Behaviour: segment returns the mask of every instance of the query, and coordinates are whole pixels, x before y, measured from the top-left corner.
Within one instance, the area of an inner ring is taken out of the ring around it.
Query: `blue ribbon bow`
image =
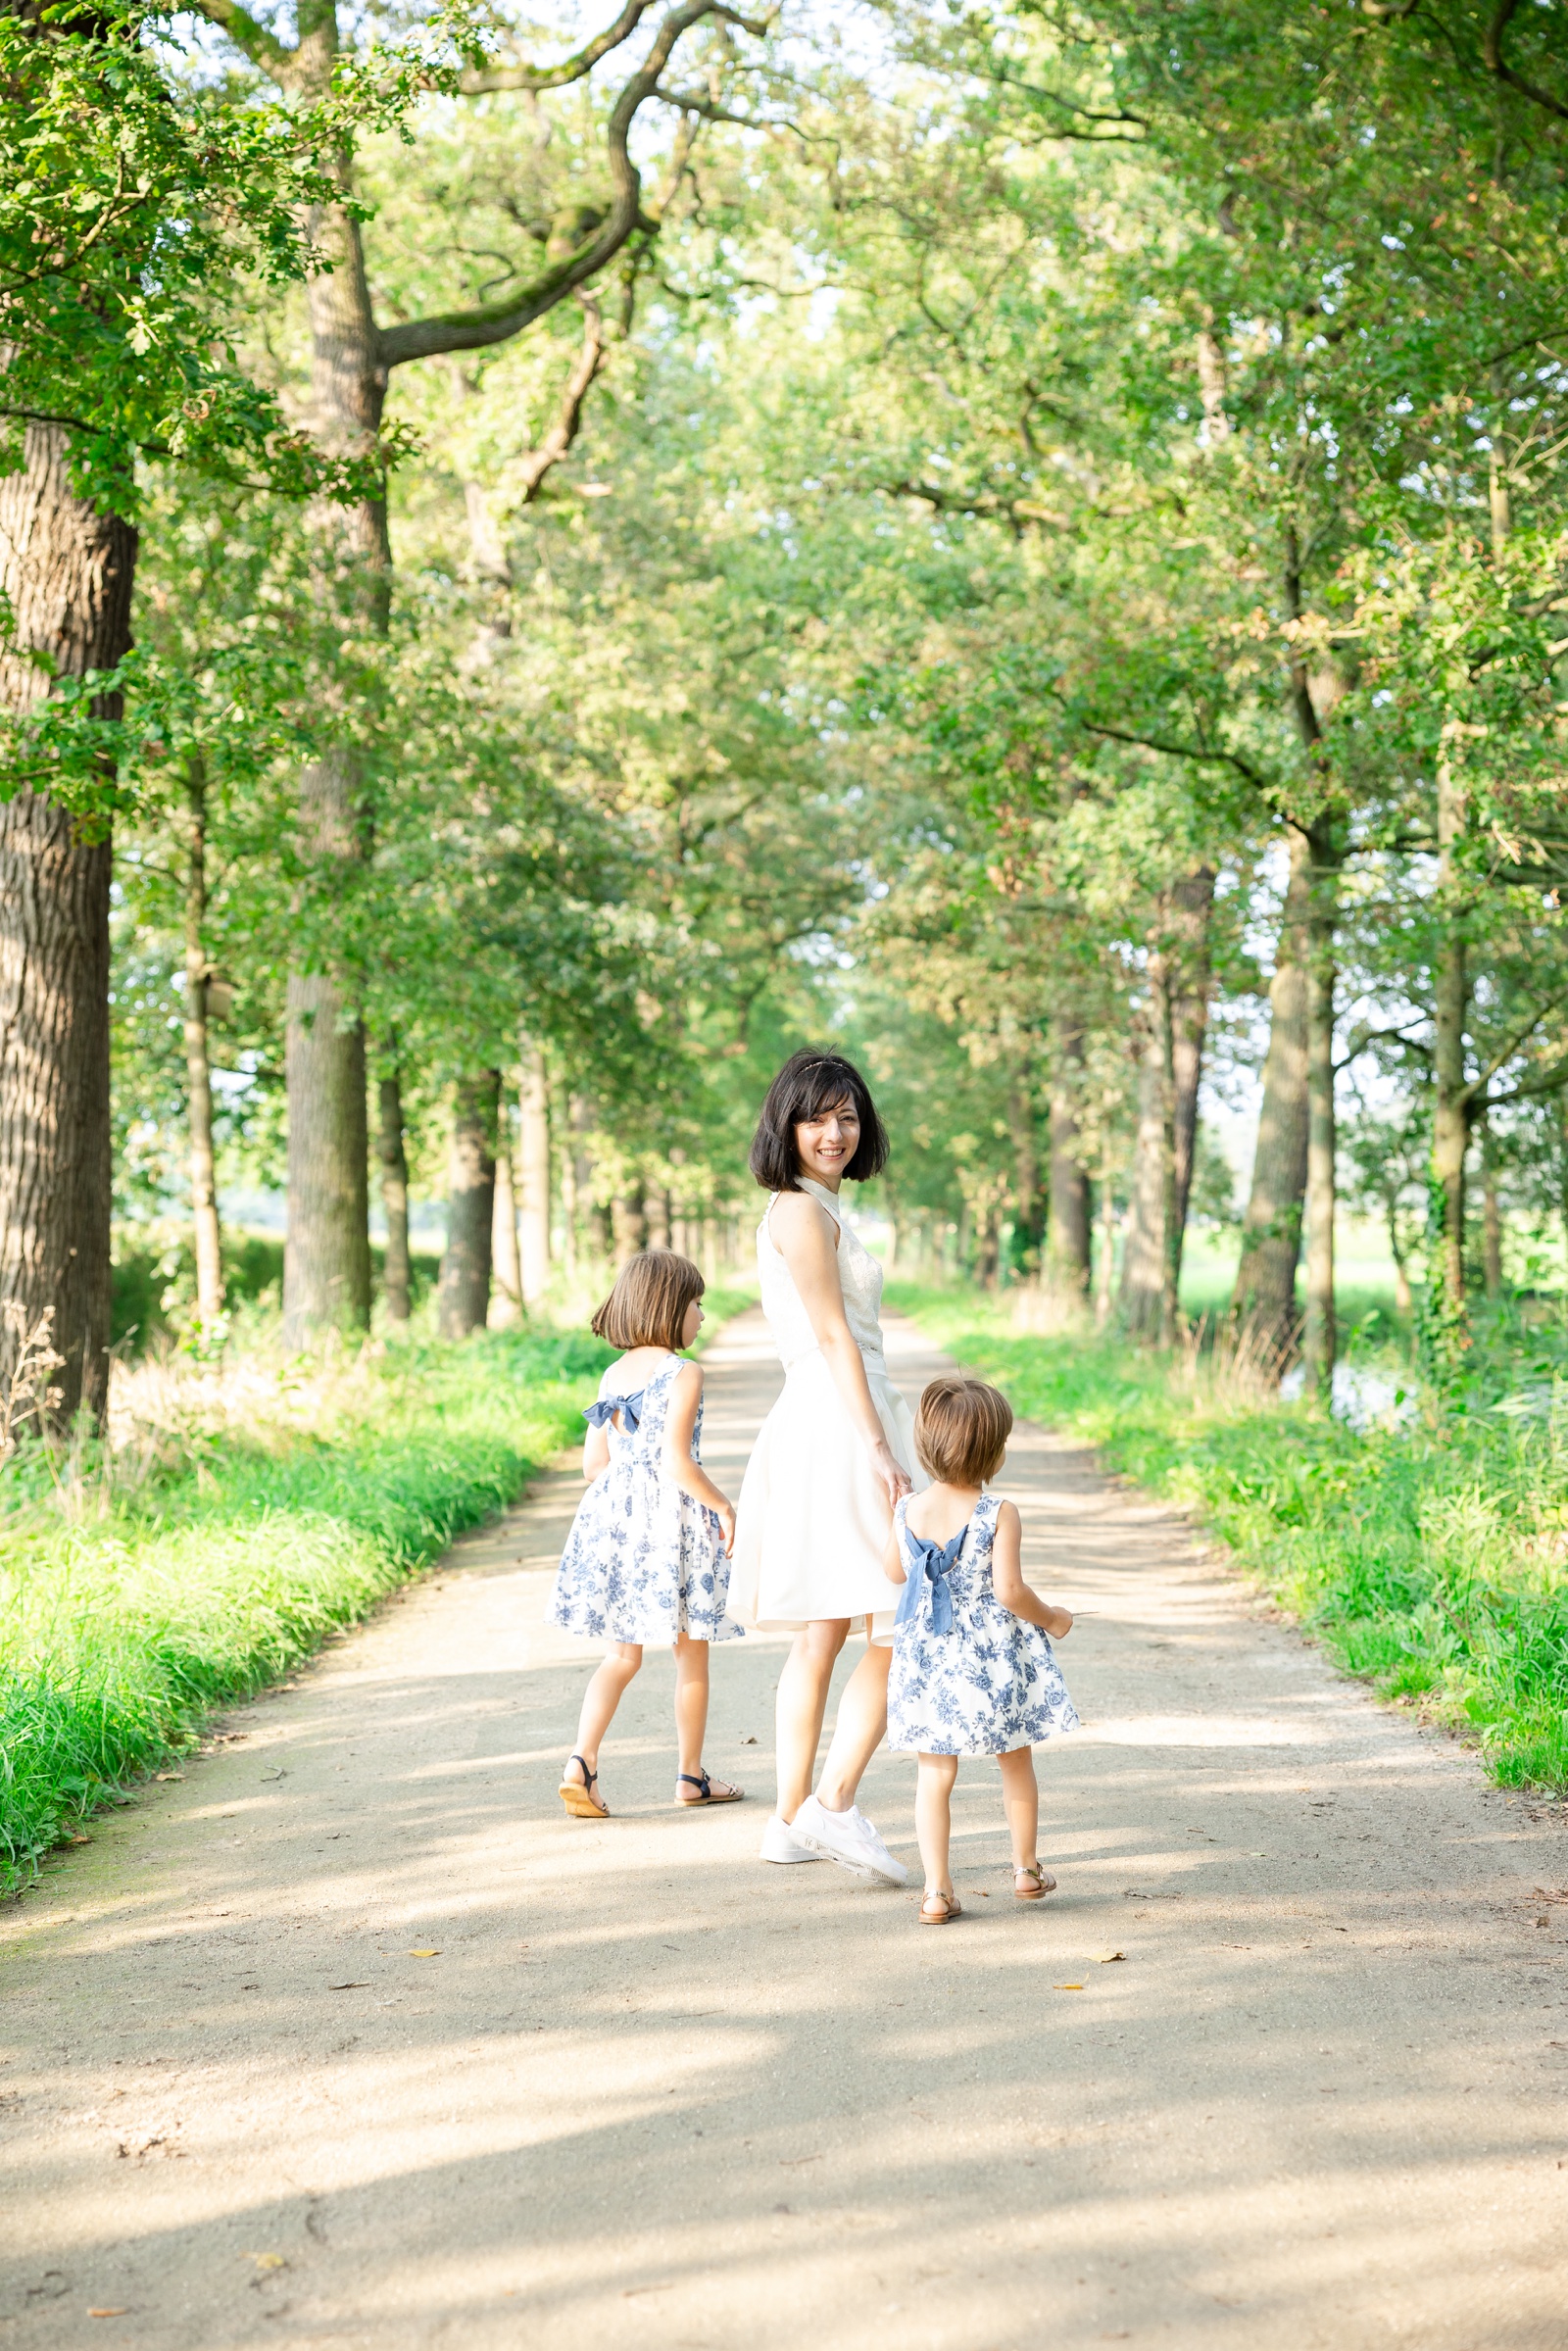
[[[585,1410],[584,1416],[591,1427],[601,1428],[620,1412],[625,1433],[634,1433],[638,1430],[645,1390],[629,1396],[610,1396],[599,1399]]]
[[[912,1621],[918,1613],[922,1591],[928,1579],[931,1586],[931,1614],[933,1630],[941,1636],[952,1632],[954,1622],[950,1573],[956,1562],[968,1530],[968,1522],[945,1544],[918,1536],[905,1524],[906,1581],[896,1610],[896,1626]]]

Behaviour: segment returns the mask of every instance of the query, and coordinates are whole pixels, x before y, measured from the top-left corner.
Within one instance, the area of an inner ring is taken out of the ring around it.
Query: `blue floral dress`
[[[960,1536],[946,1547],[924,1543],[906,1528],[906,1496],[895,1511],[895,1531],[908,1581],[902,1593],[889,1685],[887,1744],[895,1750],[956,1755],[1003,1754],[1077,1728],[1079,1720],[1046,1633],[1004,1608],[992,1590],[992,1554],[1001,1497],[983,1494]]]
[[[611,1642],[667,1643],[681,1635],[711,1641],[741,1637],[743,1628],[726,1615],[730,1572],[718,1516],[675,1485],[662,1459],[671,1390],[685,1358],[672,1354],[633,1397],[621,1396],[625,1375],[617,1363],[601,1382],[600,1402],[587,1417],[607,1421],[612,1459],[582,1497],[559,1567],[548,1620],[575,1635]],[[700,1459],[701,1404],[692,1439],[692,1457]],[[606,1402],[620,1406],[616,1419],[601,1414]]]

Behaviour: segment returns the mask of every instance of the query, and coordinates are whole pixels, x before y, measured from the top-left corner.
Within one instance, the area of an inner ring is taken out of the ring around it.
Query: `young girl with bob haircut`
[[[960,1915],[950,1873],[951,1797],[959,1756],[996,1755],[1012,1846],[1015,1896],[1033,1902],[1056,1887],[1037,1859],[1038,1792],[1032,1744],[1076,1728],[1079,1723],[1049,1638],[1065,1638],[1073,1615],[1043,1600],[1022,1579],[1020,1516],[1014,1504],[983,1491],[1004,1461],[1013,1416],[1005,1397],[982,1382],[950,1374],[926,1386],[913,1428],[916,1453],[933,1482],[925,1493],[898,1504],[885,1557],[888,1576],[902,1585],[888,1700],[888,1744],[917,1754],[916,1829],[926,1878],[919,1924],[949,1924]]]
[[[897,1592],[884,1571],[883,1557],[893,1507],[914,1483],[912,1416],[887,1373],[879,1316],[882,1271],[841,1215],[840,1186],[880,1172],[889,1145],[862,1075],[839,1053],[802,1051],[779,1070],[764,1102],[751,1151],[752,1172],[770,1197],[757,1240],[762,1304],[785,1370],[784,1390],[759,1434],[742,1488],[735,1540],[734,1605],[747,1624],[796,1635],[777,1696],[777,1804],[763,1836],[762,1859],[781,1864],[831,1858],[859,1878],[899,1885],[908,1875],[854,1802],[858,1783],[885,1728],[887,1676]],[[833,1666],[856,1621],[865,1627],[868,1647],[843,1694],[832,1744],[814,1795],[812,1781]]]
[[[742,1634],[726,1612],[735,1510],[700,1466],[703,1371],[681,1353],[695,1343],[703,1318],[704,1276],[693,1262],[669,1250],[650,1249],[631,1258],[592,1320],[593,1332],[625,1351],[603,1374],[598,1401],[588,1409],[582,1472],[590,1485],[579,1506],[558,1571],[548,1618],[570,1633],[612,1644],[586,1691],[573,1751],[564,1771],[560,1793],[569,1815],[605,1819],[610,1810],[596,1790],[600,1746],[621,1698],[640,1667],[646,1642],[670,1642],[675,1658],[675,1716],[679,1755],[675,1802],[685,1807],[739,1801],[744,1790],[708,1775],[702,1759],[709,1701],[709,1643]]]

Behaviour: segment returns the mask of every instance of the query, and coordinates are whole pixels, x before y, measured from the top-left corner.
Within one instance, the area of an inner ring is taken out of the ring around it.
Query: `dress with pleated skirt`
[[[892,1520],[885,1489],[839,1393],[785,1260],[773,1243],[765,1214],[757,1234],[761,1303],[786,1372],[783,1392],[759,1432],[740,1494],[730,1587],[730,1609],[759,1630],[798,1630],[813,1620],[870,1618],[872,1639],[891,1641],[900,1590],[883,1573],[882,1559]],[[861,1354],[872,1400],[891,1449],[919,1492],[929,1483],[915,1463],[910,1408],[888,1377],[879,1319],[883,1271],[842,1217],[838,1200],[827,1188],[803,1176],[800,1188],[824,1206],[839,1230],[838,1258],[846,1319]]]

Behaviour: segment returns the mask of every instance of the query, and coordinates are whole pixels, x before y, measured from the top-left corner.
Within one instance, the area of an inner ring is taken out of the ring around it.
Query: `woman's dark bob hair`
[[[749,1165],[759,1185],[772,1192],[799,1191],[801,1171],[795,1138],[796,1125],[821,1116],[840,1103],[852,1102],[860,1122],[859,1146],[843,1171],[850,1180],[862,1181],[881,1172],[889,1156],[889,1141],[862,1076],[853,1063],[839,1054],[806,1050],[794,1053],[772,1080],[751,1147]]]

